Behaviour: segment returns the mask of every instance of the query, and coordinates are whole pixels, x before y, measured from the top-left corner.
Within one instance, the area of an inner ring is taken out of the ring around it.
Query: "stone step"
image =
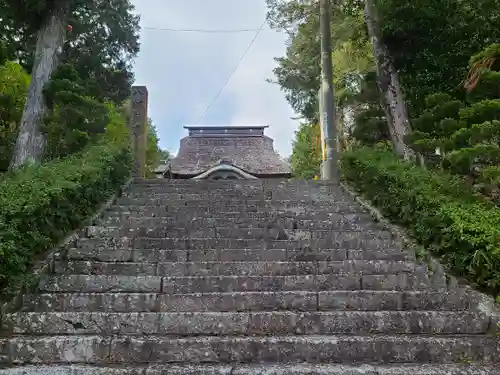
[[[355,291],[331,291],[309,292],[304,291],[278,292],[235,292],[180,294],[136,293],[48,293],[27,295],[23,297],[22,311],[43,312],[123,312],[209,312],[282,311],[286,310],[291,311],[369,311],[386,310],[407,311],[420,310],[453,311],[474,310],[478,304],[477,297],[460,290],[432,292],[428,291],[374,291],[359,290]]]
[[[159,263],[139,262],[115,262],[77,261],[59,261],[54,262],[54,272],[58,274],[87,274],[110,275],[177,276],[218,276],[241,275],[274,275],[278,276],[312,274],[358,273],[365,274],[386,274],[408,272],[418,272],[423,273],[427,272],[427,267],[423,265],[417,265],[413,262],[395,261],[351,260],[331,262],[327,261],[305,261],[301,262],[277,261],[192,262],[163,262]]]
[[[499,375],[500,371],[496,367],[470,364],[439,364],[435,365],[421,364],[417,365],[407,364],[381,365],[358,365],[354,366],[335,364],[329,364],[317,365],[313,364],[247,365],[171,365],[154,365],[148,366],[134,365],[106,367],[84,366],[73,365],[69,366],[62,365],[48,366],[29,366],[0,370],[0,375]]]
[[[306,187],[280,188],[275,186],[271,187],[246,187],[242,188],[235,186],[231,186],[224,188],[219,187],[214,189],[206,188],[190,188],[182,189],[157,186],[133,186],[123,192],[124,195],[157,195],[161,194],[184,198],[190,196],[203,198],[210,197],[234,197],[238,198],[257,197],[265,197],[272,200],[276,197],[284,197],[289,199],[297,197],[301,199],[319,199],[335,197],[346,195],[346,191],[341,186],[317,187],[312,188]]]
[[[445,289],[443,285],[436,286],[424,275],[409,274],[405,273],[381,275],[359,274],[339,274],[328,275],[261,276],[196,276],[174,277],[147,276],[105,275],[69,275],[47,276],[40,281],[38,289],[42,292],[94,292],[163,293],[167,294],[258,291],[310,291],[345,290],[414,290]]]
[[[124,236],[136,236],[152,238],[163,238],[167,237],[184,238],[210,238],[235,239],[288,240],[331,239],[336,242],[367,238],[392,238],[392,233],[381,230],[373,230],[375,225],[368,225],[345,222],[332,225],[329,230],[315,229],[285,229],[279,226],[265,227],[244,227],[240,226],[206,227],[178,226],[174,227],[164,226],[158,223],[149,225],[148,224],[116,226],[95,226],[87,228],[88,237],[105,238],[120,238]]]
[[[257,192],[261,191],[286,192],[332,192],[342,190],[342,188],[339,184],[325,183],[315,184],[296,182],[284,184],[282,183],[275,183],[243,181],[235,183],[200,182],[194,183],[189,182],[185,183],[157,183],[159,182],[148,183],[132,184],[128,190],[151,190],[169,192],[208,192],[206,191],[223,193],[226,192]]]
[[[232,335],[255,336],[286,335],[313,335],[416,334],[448,335],[455,334],[487,334],[490,327],[490,318],[485,315],[471,312],[423,311],[371,311],[295,312],[217,312],[177,313],[120,313],[98,312],[57,312],[53,313],[21,312],[4,315],[2,323],[3,334],[16,335],[126,335],[142,336],[151,335],[174,336],[213,336]]]
[[[307,209],[312,210],[322,210],[328,212],[343,212],[349,210],[359,210],[360,206],[351,199],[334,201],[323,201],[277,200],[244,200],[238,199],[228,200],[224,199],[216,201],[208,200],[187,200],[183,199],[173,200],[169,198],[162,198],[144,197],[132,198],[124,196],[116,199],[116,206],[163,206],[171,212],[183,211],[187,209],[201,211],[200,208],[216,212],[225,210],[229,212],[256,212],[282,210],[294,210],[298,212],[303,212]]]
[[[252,217],[242,217],[241,215],[215,217],[211,216],[202,218],[177,215],[174,217],[157,217],[131,216],[127,215],[119,216],[112,216],[100,220],[98,224],[90,228],[92,234],[101,232],[106,233],[114,230],[118,233],[129,232],[131,228],[139,232],[144,232],[145,228],[153,230],[161,229],[166,230],[178,230],[182,228],[185,230],[198,230],[204,228],[230,227],[241,229],[247,228],[252,229],[262,228],[267,229],[271,229],[275,228],[287,230],[370,230],[377,228],[377,224],[367,215],[349,214],[351,215],[339,215],[328,220],[310,220],[282,219],[278,218],[262,220],[257,220]]]
[[[174,189],[189,190],[198,189],[203,190],[212,189],[225,189],[254,190],[263,189],[282,190],[286,189],[291,190],[322,190],[332,188],[339,188],[340,184],[329,181],[291,180],[273,180],[269,179],[247,180],[228,180],[224,181],[218,180],[178,180],[156,179],[154,180],[148,180],[131,184],[131,188],[138,188],[161,187],[165,189]]]
[[[237,200],[237,199],[246,201],[251,200],[282,200],[321,201],[326,201],[352,199],[350,195],[343,189],[339,187],[333,188],[309,189],[242,189],[233,188],[227,189],[187,189],[183,190],[175,189],[167,189],[160,187],[147,188],[139,187],[134,187],[123,192],[121,196],[132,198],[162,198],[174,200]]]
[[[328,336],[225,337],[170,338],[158,336],[141,337],[125,336],[81,336],[22,337],[15,337],[7,339],[0,339],[0,357],[5,362],[16,364],[54,364],[58,363],[73,364],[115,364],[216,363],[298,363],[302,362],[315,363],[391,363],[454,364],[466,361],[471,362],[499,363],[500,352],[496,337],[490,336],[447,336],[441,337],[416,335]]]
[[[399,249],[403,245],[396,241],[388,239],[382,239],[374,237],[363,238],[359,232],[350,232],[350,236],[348,233],[340,234],[336,240],[331,238],[315,239],[292,239],[288,240],[258,239],[201,238],[161,238],[139,237],[134,238],[133,245],[135,248],[146,249],[198,249],[202,250],[215,249],[260,249],[264,250],[277,249],[285,249],[291,251],[302,251],[310,253],[319,253],[324,249],[339,250],[348,249],[365,250],[373,252],[385,251],[387,249]]]
[[[74,244],[77,248],[88,249],[129,249],[133,248],[144,249],[198,249],[202,250],[215,249],[279,249],[311,251],[318,249],[346,249],[369,250],[373,253],[387,249],[399,249],[403,247],[402,243],[396,239],[380,238],[380,236],[370,237],[367,231],[363,233],[357,232],[346,232],[338,234],[331,234],[330,238],[314,239],[289,239],[291,240],[217,238],[180,238],[170,237],[162,238],[140,237],[127,237],[117,238],[113,237],[105,238],[79,238]]]
[[[354,203],[353,197],[343,192],[334,194],[314,193],[305,193],[275,192],[270,191],[266,192],[253,193],[241,192],[221,193],[223,194],[200,192],[202,193],[169,193],[149,191],[130,191],[122,194],[123,200],[148,199],[158,199],[167,202],[168,206],[180,205],[184,202],[201,202],[225,204],[252,205],[258,204],[261,205],[269,204],[290,206],[293,200],[297,204],[305,206],[309,205],[322,206],[320,205],[333,206],[333,202]]]
[[[293,223],[296,222],[306,225],[310,222],[323,221],[337,221],[342,217],[351,217],[355,215],[364,219],[371,219],[371,215],[359,209],[343,212],[338,212],[334,210],[331,212],[310,210],[306,212],[301,212],[281,210],[258,212],[232,212],[226,211],[218,213],[212,212],[184,210],[179,212],[171,212],[167,211],[166,207],[158,206],[112,206],[104,212],[103,217],[99,220],[124,220],[128,219],[135,220],[141,220],[149,218],[160,218],[168,222],[176,223],[174,222],[204,221],[210,224],[227,221],[238,223],[249,222],[247,223],[262,222]]]
[[[183,225],[179,224],[161,226],[161,221],[157,220],[157,224],[152,224],[148,225],[147,222],[154,222],[153,220],[147,221],[146,219],[146,223],[134,224],[127,223],[119,226],[94,226],[86,228],[88,237],[94,237],[101,238],[110,237],[137,236],[155,238],[175,237],[180,238],[222,238],[253,239],[307,239],[337,237],[343,236],[344,234],[349,235],[349,232],[357,232],[360,236],[368,232],[375,232],[376,227],[374,223],[365,224],[363,223],[352,223],[347,221],[336,223],[329,223],[323,227],[312,229],[304,228],[288,229],[275,225],[267,227],[255,225],[237,225],[232,226],[228,223],[224,226]]]
[[[153,178],[155,179],[134,179],[132,186],[150,185],[159,186],[157,185],[187,188],[197,186],[205,187],[208,186],[212,188],[230,186],[247,186],[251,187],[260,186],[269,186],[274,187],[279,186],[284,188],[287,187],[307,187],[312,188],[319,187],[338,186],[338,183],[324,180],[312,180],[290,179],[262,178],[251,180],[208,180],[164,179]]]
[[[243,249],[234,249],[222,247],[218,249],[213,248],[201,249],[163,249],[152,246],[147,247],[143,245],[140,249],[112,247],[91,247],[71,248],[67,251],[66,255],[69,260],[80,260],[106,262],[132,262],[151,263],[174,262],[200,262],[275,261],[330,261],[363,260],[410,261],[415,261],[415,255],[407,251],[388,248],[374,251],[370,250],[358,250],[324,249],[317,250],[305,249],[283,249],[279,248],[261,249],[257,248]]]
[[[328,199],[317,199],[313,197],[302,196],[292,197],[286,196],[274,197],[270,194],[266,196],[263,194],[246,197],[242,197],[241,194],[231,195],[227,196],[221,195],[210,196],[197,194],[174,195],[166,193],[154,194],[136,194],[130,192],[122,195],[116,199],[117,204],[122,205],[143,203],[144,199],[154,201],[162,201],[166,207],[192,207],[201,206],[205,207],[230,206],[265,207],[281,207],[285,208],[312,207],[332,207],[341,204],[356,204],[351,196],[345,195],[334,197],[329,196]]]

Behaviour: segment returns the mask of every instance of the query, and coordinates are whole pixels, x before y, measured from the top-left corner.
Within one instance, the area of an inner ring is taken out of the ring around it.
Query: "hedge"
[[[389,151],[362,148],[343,154],[341,161],[341,167],[343,178],[382,211],[388,219],[407,228],[412,236],[445,264],[453,274],[463,277],[482,289],[496,295],[500,295],[500,210],[482,197],[474,195],[471,189],[456,178],[445,173],[430,171],[398,159]]]
[[[6,293],[29,273],[30,268],[37,257],[58,245],[64,238],[83,224],[87,218],[119,188],[129,177],[132,163],[129,151],[117,145],[102,144],[91,147],[86,151],[61,160],[56,160],[40,166],[31,166],[6,175],[0,183],[0,293]]]

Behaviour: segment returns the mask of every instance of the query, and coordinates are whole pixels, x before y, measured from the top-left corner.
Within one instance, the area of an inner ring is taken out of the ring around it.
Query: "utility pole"
[[[322,180],[326,180],[339,181],[337,141],[337,131],[335,118],[336,116],[335,111],[333,78],[331,30],[331,7],[330,0],[319,0],[320,8],[320,27],[321,49],[321,70],[320,111],[321,125],[323,125],[325,141],[323,147],[326,147],[326,160],[323,161],[321,168],[321,176]]]

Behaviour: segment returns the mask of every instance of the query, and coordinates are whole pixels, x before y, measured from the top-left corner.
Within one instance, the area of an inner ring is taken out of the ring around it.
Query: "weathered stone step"
[[[427,267],[410,262],[398,261],[362,260],[330,261],[299,261],[295,262],[283,261],[257,261],[201,262],[164,262],[160,263],[140,262],[101,262],[80,260],[82,261],[56,261],[54,265],[54,272],[58,274],[87,274],[110,275],[177,276],[213,276],[248,275],[275,275],[279,276],[294,275],[347,273],[386,274],[406,272],[427,272]]]
[[[452,311],[471,310],[476,307],[477,301],[471,296],[455,291],[451,292],[385,291],[330,291],[316,292],[294,291],[292,292],[244,292],[181,294],[135,293],[49,293],[27,295],[23,297],[22,311],[57,312],[83,312],[87,311],[132,312],[189,312],[212,311],[272,311],[289,310],[293,311],[336,310],[370,311],[381,310],[447,310]]]
[[[269,191],[280,192],[284,191],[295,192],[325,192],[343,189],[339,184],[323,181],[319,183],[312,183],[304,181],[295,181],[288,183],[277,182],[272,181],[268,182],[262,182],[262,180],[254,181],[242,181],[234,183],[228,182],[221,183],[219,182],[200,181],[193,183],[192,181],[180,182],[170,182],[162,183],[160,179],[160,182],[142,183],[135,183],[130,186],[128,190],[154,190],[168,192],[204,192],[208,191],[219,192],[226,192],[237,191],[246,192]]]
[[[153,178],[155,179],[134,179],[132,186],[141,185],[169,186],[185,188],[193,186],[208,186],[212,188],[219,187],[234,186],[247,186],[252,187],[257,186],[286,187],[303,187],[310,188],[334,186],[338,186],[338,183],[324,180],[312,180],[290,179],[262,178],[251,180],[205,180],[163,179]]]
[[[319,187],[311,189],[307,188],[291,188],[281,189],[272,187],[268,188],[238,188],[234,187],[226,188],[184,189],[157,187],[149,187],[135,186],[123,192],[125,195],[134,196],[149,196],[160,195],[184,199],[184,198],[205,199],[212,197],[220,199],[226,198],[259,199],[263,198],[270,199],[314,199],[319,200],[330,199],[334,196],[341,197],[347,194],[345,190],[339,186],[333,187]]]
[[[253,239],[215,238],[177,238],[173,237],[161,238],[140,237],[104,238],[79,238],[75,243],[76,247],[88,249],[128,249],[132,248],[147,249],[198,249],[202,250],[213,249],[277,249],[298,250],[325,249],[357,249],[361,250],[365,249],[375,252],[387,249],[398,249],[403,247],[402,243],[396,239],[384,238],[380,238],[381,236],[370,237],[368,232],[345,232],[337,235],[333,233],[330,238],[293,240]]]
[[[200,276],[172,277],[150,276],[102,275],[68,275],[48,276],[42,279],[39,284],[39,291],[44,292],[140,292],[175,294],[184,293],[195,293],[261,291],[315,291],[338,290],[425,290],[439,287],[432,285],[426,275],[401,273],[401,274],[374,275],[364,274],[301,275],[287,276]],[[440,289],[446,286],[439,285]]]
[[[102,221],[113,220],[124,220],[128,219],[135,220],[140,220],[148,218],[160,218],[168,222],[174,222],[205,221],[208,223],[222,221],[226,220],[237,223],[248,222],[267,222],[290,223],[297,221],[304,221],[305,226],[309,221],[336,221],[341,217],[349,217],[356,215],[364,219],[371,218],[371,215],[359,209],[342,212],[338,212],[334,210],[330,212],[324,211],[313,211],[301,212],[281,210],[258,212],[238,212],[222,211],[218,213],[212,212],[184,210],[179,212],[169,212],[165,207],[157,206],[113,206],[103,213]]]
[[[310,292],[302,291],[282,292],[236,292],[180,294],[138,293],[49,293],[25,295],[23,299],[22,311],[43,312],[85,312],[89,311],[100,312],[205,312],[285,311],[332,311],[336,310],[355,311],[400,310],[404,311],[419,310],[453,311],[474,310],[478,302],[476,298],[459,290],[446,292],[410,291],[332,291]]]
[[[152,186],[136,185],[128,188],[124,193],[127,194],[168,194],[174,196],[184,196],[197,195],[206,197],[209,196],[233,196],[237,197],[260,196],[272,197],[277,196],[298,196],[304,199],[308,197],[320,197],[346,194],[345,190],[340,185],[322,186],[296,186],[292,187],[268,186],[240,186],[236,185],[209,187],[189,187],[183,188],[163,186]]]
[[[332,206],[334,202],[354,203],[352,197],[341,191],[330,193],[326,193],[280,192],[275,192],[271,191],[263,192],[251,192],[237,191],[221,193],[206,192],[192,193],[168,193],[152,190],[131,190],[123,193],[121,197],[118,201],[121,202],[129,199],[133,200],[146,198],[151,199],[160,199],[169,202],[168,206],[182,205],[182,202],[194,202],[228,204],[253,204],[256,202],[263,204],[269,202],[276,204],[281,201],[295,201],[301,204],[311,204]]]
[[[352,201],[352,197],[344,190],[340,188],[305,190],[300,189],[298,190],[285,189],[287,190],[261,189],[252,190],[246,189],[226,189],[206,190],[197,189],[177,190],[157,188],[142,188],[136,187],[123,192],[122,197],[131,198],[147,198],[168,199],[173,201],[190,200],[207,201],[205,200],[222,201],[227,200],[254,201],[273,200],[277,201],[296,200],[305,202],[309,201],[324,202],[332,201],[333,199],[347,201]]]
[[[336,364],[314,365],[316,364],[244,365],[180,365],[170,364],[168,365],[154,365],[148,366],[134,365],[106,367],[82,366],[75,365],[69,366],[29,366],[0,370],[0,375],[500,375],[499,370],[492,366],[485,366],[470,364],[446,364],[430,365],[426,364],[414,365],[410,364],[380,365],[363,365],[353,366]]]
[[[198,337],[177,339],[164,337],[94,336],[17,337],[6,339],[0,339],[0,358],[14,364],[40,364],[59,363],[72,364],[95,363],[108,364],[117,363],[144,364],[181,362],[194,364],[199,363],[298,363],[302,362],[317,363],[420,363],[443,363],[454,364],[466,361],[472,362],[499,363],[500,351],[495,336],[462,336],[442,337],[411,335],[402,336],[374,335],[372,336],[287,336],[265,337]]]
[[[316,254],[321,253],[323,249],[334,250],[354,249],[359,250],[364,250],[372,252],[383,252],[389,249],[398,249],[403,246],[398,242],[387,239],[373,238],[363,238],[359,232],[357,238],[351,231],[351,237],[348,239],[346,234],[341,234],[337,240],[332,239],[294,240],[273,240],[269,239],[265,240],[254,239],[202,238],[160,238],[138,237],[133,239],[133,247],[143,249],[182,249],[184,248],[193,250],[197,249],[201,250],[218,249],[259,249],[263,250],[278,249],[285,249],[289,251],[303,252],[309,254]]]
[[[193,228],[187,227],[167,228],[159,226],[154,226],[150,227],[142,225],[136,228],[130,227],[121,228],[117,227],[101,227],[98,239],[105,238],[119,238],[125,235],[152,238],[162,238],[170,237],[183,239],[186,238],[204,238],[248,240],[310,240],[321,239],[338,243],[349,243],[348,247],[350,247],[352,242],[359,243],[359,241],[374,239],[391,239],[394,235],[388,231],[376,230],[369,230],[363,225],[359,225],[352,229],[340,228],[333,228],[329,230],[303,230],[285,229],[277,227],[271,228],[244,228],[228,226],[224,227],[215,227]]]
[[[207,196],[195,195],[187,195],[184,198],[182,195],[174,196],[171,194],[137,194],[129,193],[121,196],[116,199],[117,205],[137,204],[141,204],[145,201],[162,201],[165,207],[196,207],[200,206],[205,207],[215,207],[240,206],[250,207],[252,206],[261,208],[266,207],[282,207],[286,208],[315,207],[324,207],[335,206],[338,204],[347,204],[356,205],[355,201],[349,196],[340,196],[333,198],[331,197],[327,200],[321,200],[308,197],[292,197],[280,197],[276,198],[262,195],[257,196],[243,197],[237,195],[229,196],[216,196],[212,198]]]
[[[199,335],[209,336],[232,335],[255,336],[286,335],[314,335],[415,334],[430,334],[434,335],[457,334],[484,334],[489,331],[490,319],[484,315],[470,312],[424,311],[340,311],[322,312],[226,312],[168,313],[120,313],[98,312],[59,312],[51,313],[25,312],[6,314],[3,320],[3,332],[10,335],[67,335],[71,334],[130,335],[194,336]]]
[[[274,311],[281,310],[304,311],[320,310],[324,311],[333,310],[359,310],[364,311],[387,310],[472,310],[478,305],[474,297],[456,291],[445,292],[407,291],[403,292],[393,291],[332,291],[312,292],[296,291],[294,292],[246,292],[179,294],[168,295],[153,293],[64,293],[27,295],[23,300],[23,311],[98,311],[121,312],[189,312],[212,311]]]
[[[201,249],[165,249],[142,246],[138,249],[127,248],[99,247],[92,247],[72,248],[67,251],[66,255],[69,260],[89,260],[105,262],[146,262],[150,263],[173,262],[196,262],[263,261],[334,261],[359,260],[415,261],[415,255],[406,251],[388,248],[375,251],[369,250],[358,250],[326,249],[313,250],[307,249],[283,249],[279,248],[261,249],[257,248],[243,249],[236,249],[221,247],[217,249],[213,248]]]
[[[373,230],[374,224],[368,225],[346,221],[334,224],[330,223],[330,229],[286,229],[280,226],[258,227],[238,226],[240,225],[211,227],[205,226],[176,225],[175,227],[167,225],[163,225],[160,219],[155,224],[153,219],[144,223],[134,225],[112,226],[95,226],[87,229],[87,235],[91,237],[102,238],[120,238],[124,236],[136,236],[154,238],[176,237],[177,238],[207,238],[248,239],[297,240],[304,240],[321,238],[326,239],[332,238],[336,241],[349,240],[353,238],[391,238],[391,232]]]
[[[224,181],[218,180],[178,180],[156,179],[142,182],[135,182],[130,186],[133,188],[160,188],[174,190],[194,190],[198,189],[202,191],[207,190],[225,190],[229,189],[246,190],[291,190],[312,191],[314,190],[323,191],[330,188],[339,188],[340,184],[328,181],[291,180],[273,180],[269,179],[247,180],[228,180]]]
[[[116,238],[126,236],[137,236],[155,238],[175,237],[182,238],[226,238],[249,239],[307,239],[337,237],[342,236],[346,233],[351,232],[357,232],[361,236],[368,232],[372,232],[375,226],[374,223],[366,224],[354,223],[346,221],[334,223],[327,223],[325,226],[313,229],[288,229],[278,226],[249,225],[245,224],[231,226],[229,222],[222,226],[184,225],[175,223],[175,227],[167,224],[163,225],[159,219],[155,225],[154,220],[148,220],[144,223],[134,224],[127,223],[120,226],[94,226],[87,229],[88,236],[97,238],[112,237]]]
[[[302,213],[305,209],[314,210],[321,210],[331,212],[340,212],[348,210],[359,210],[359,205],[352,200],[340,200],[333,202],[327,201],[323,201],[277,200],[243,200],[239,199],[214,201],[208,200],[173,200],[169,198],[137,197],[139,198],[121,197],[116,200],[116,205],[121,207],[134,206],[163,206],[171,212],[182,211],[187,209],[191,210],[203,208],[213,211],[218,211],[225,210],[231,212],[237,212],[241,211],[248,212],[254,212],[282,210],[295,210]]]
[[[276,228],[291,230],[336,230],[340,229],[347,230],[373,230],[376,224],[369,215],[365,215],[350,214],[346,215],[338,215],[327,220],[314,220],[310,219],[306,220],[271,218],[257,220],[252,217],[243,217],[240,215],[226,215],[218,217],[211,216],[202,218],[198,217],[191,217],[183,215],[177,215],[174,217],[149,217],[125,215],[108,217],[100,220],[98,226],[92,226],[92,233],[104,233],[113,231],[120,232],[125,232],[134,229],[140,232],[145,230],[140,228],[154,229],[161,228],[166,231],[172,228],[176,230],[183,228],[186,230],[198,230],[202,228],[214,228],[231,226],[240,229],[248,228],[252,229],[261,228],[271,229]]]

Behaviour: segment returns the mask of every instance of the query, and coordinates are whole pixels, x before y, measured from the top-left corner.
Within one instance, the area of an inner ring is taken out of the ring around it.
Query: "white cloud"
[[[136,83],[148,86],[150,95],[149,112],[158,129],[162,146],[174,151],[178,146],[178,141],[184,134],[182,125],[195,123],[220,89],[254,36],[255,32],[224,34],[171,32],[143,29],[141,36],[141,52],[136,61]],[[220,97],[206,115],[206,124],[270,124],[267,134],[275,139],[275,146],[282,155],[291,153],[291,142],[297,123],[291,119],[293,113],[278,86],[266,82],[266,78],[272,78],[272,70],[275,64],[273,57],[282,56],[285,48],[285,35],[269,30],[266,25]],[[258,29],[264,19],[266,10],[265,0],[133,0],[137,11],[141,16],[141,25],[148,27],[180,29]]]

